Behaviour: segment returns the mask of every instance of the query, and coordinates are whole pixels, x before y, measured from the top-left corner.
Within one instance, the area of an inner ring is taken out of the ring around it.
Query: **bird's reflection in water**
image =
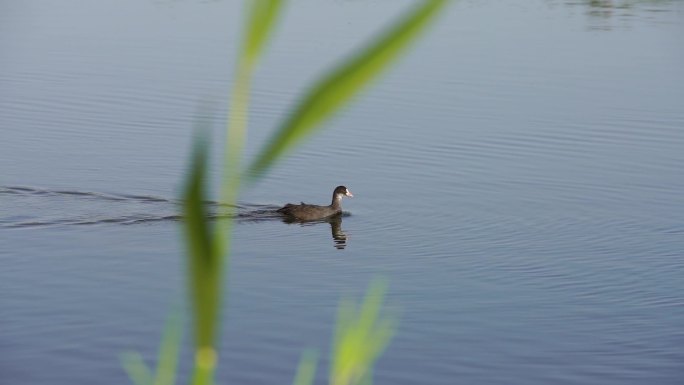
[[[333,217],[328,220],[330,224],[331,228],[331,232],[335,248],[339,249],[343,249],[346,247],[347,237],[346,233],[342,230],[341,226],[342,222],[342,214]]]
[[[342,214],[338,214],[328,218],[320,220],[312,221],[301,221],[291,218],[286,218],[282,221],[289,224],[299,224],[303,226],[311,226],[323,223],[328,223],[331,228],[331,233],[333,240],[333,246],[337,249],[344,249],[347,244],[347,237],[346,233],[342,229]]]

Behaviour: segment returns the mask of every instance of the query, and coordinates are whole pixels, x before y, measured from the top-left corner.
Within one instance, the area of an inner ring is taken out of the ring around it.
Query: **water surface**
[[[539,1],[499,2],[455,2],[411,53],[358,101],[241,197],[227,290],[219,383],[273,384],[290,381],[303,348],[316,347],[324,353],[317,383],[325,383],[328,351],[338,299],[345,294],[360,295],[374,275],[386,275],[391,282],[388,303],[402,313],[399,333],[375,370],[377,384],[588,384],[678,384],[684,374],[684,258],[684,135],[683,10],[680,2],[644,2],[591,6],[584,2]],[[165,317],[184,297],[184,246],[181,240],[178,199],[190,147],[192,125],[199,101],[214,98],[226,105],[242,11],[234,2],[120,2],[109,4],[75,1],[64,4],[30,1],[4,4],[0,17],[0,296],[0,377],[2,382],[28,384],[129,383],[117,360],[121,351],[136,350],[153,362]],[[299,2],[291,3],[256,77],[247,156],[252,156],[310,81],[411,3],[407,2]],[[339,223],[289,224],[263,213],[287,202],[327,203],[333,186],[348,185],[356,198],[343,201],[346,214]],[[226,112],[220,108],[216,118],[216,160]],[[187,379],[189,353],[184,350],[181,380]],[[343,248],[334,236],[336,229],[344,233]]]

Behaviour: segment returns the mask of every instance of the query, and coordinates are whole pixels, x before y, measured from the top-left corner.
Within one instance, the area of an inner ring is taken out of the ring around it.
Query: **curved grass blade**
[[[307,136],[321,123],[330,117],[357,94],[393,62],[430,22],[448,0],[428,0],[395,24],[386,32],[359,53],[335,69],[315,85],[310,90],[280,127],[274,137],[262,150],[248,170],[248,177],[254,178],[259,176],[287,151],[291,149]]]
[[[282,0],[251,0],[249,10],[249,20],[244,29],[244,39],[236,68],[235,81],[231,93],[225,148],[221,194],[221,202],[230,205],[234,205],[239,191],[240,179],[240,164],[246,136],[249,100],[252,75],[267,40],[274,27],[278,15],[282,7]],[[231,225],[227,225],[225,231],[229,230]],[[220,230],[222,230],[223,225],[219,224]]]
[[[294,385],[312,385],[315,376],[317,360],[317,352],[314,350],[306,350],[302,355],[293,384]]]
[[[231,93],[226,139],[224,150],[224,160],[221,186],[220,201],[229,207],[235,205],[240,189],[240,181],[241,159],[246,138],[249,100],[252,75],[265,44],[274,27],[278,15],[282,7],[282,0],[253,0],[249,2],[249,21],[245,26],[243,43],[236,68],[235,81]],[[217,235],[214,240],[217,253],[223,255],[227,249],[230,241],[232,221],[228,220],[219,220],[217,226]]]
[[[245,44],[243,50],[242,59],[249,61],[253,66],[263,50],[263,47],[274,26],[282,5],[282,1],[278,0],[251,0],[252,4],[249,19],[245,33],[246,33]]]
[[[145,363],[141,355],[136,352],[127,352],[122,354],[121,361],[124,368],[132,382],[136,385],[153,385],[153,377],[151,372]]]
[[[395,333],[397,321],[395,317],[386,315],[381,312],[387,285],[384,280],[376,280],[371,283],[360,309],[353,301],[343,299],[338,310],[338,319],[331,354],[330,385],[359,385],[372,383],[372,372],[375,363],[388,345]]]
[[[185,210],[187,242],[190,259],[190,281],[195,318],[195,365],[192,382],[197,385],[213,383],[213,379],[216,363],[218,359],[215,347],[218,321],[221,305],[224,267],[229,265],[229,249],[231,237],[232,219],[229,215],[220,216],[214,229],[209,224],[204,203],[206,195],[205,182],[207,171],[207,149],[206,140],[197,141],[193,154],[193,161],[185,192]],[[249,2],[250,10],[249,23],[245,26],[244,39],[236,70],[236,77],[232,92],[225,147],[220,199],[228,207],[234,207],[240,187],[240,164],[245,138],[251,76],[259,56],[272,29],[281,6],[281,0],[254,0]]]
[[[211,225],[208,220],[205,204],[206,190],[205,184],[207,169],[207,160],[206,139],[202,137],[197,139],[193,151],[191,168],[186,184],[184,199],[184,205],[185,231],[188,248],[190,277],[189,281],[195,317],[195,343],[197,347],[212,346],[215,335],[219,294],[220,290],[219,280],[221,268],[221,259],[213,247]]]
[[[182,333],[182,320],[179,312],[175,311],[167,322],[158,355],[158,361],[155,381],[153,385],[174,385],[178,363]]]
[[[193,378],[193,384],[209,384],[213,382],[213,374],[215,370],[216,356],[215,344],[221,306],[221,294],[224,258],[217,250],[214,241],[215,237],[207,215],[205,203],[206,199],[207,147],[206,136],[202,135],[196,139],[193,151],[191,167],[187,181],[184,197],[184,210],[186,242],[188,246],[189,266],[190,277],[189,282],[194,315],[195,347],[195,364]]]
[[[182,332],[182,324],[180,315],[177,310],[167,321],[159,350],[156,374],[154,379],[150,370],[139,353],[135,352],[128,352],[122,355],[121,359],[123,365],[131,380],[137,385],[170,385],[174,384],[177,370]]]

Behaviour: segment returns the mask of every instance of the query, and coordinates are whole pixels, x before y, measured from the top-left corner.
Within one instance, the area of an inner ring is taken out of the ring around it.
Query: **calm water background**
[[[684,370],[684,9],[681,2],[628,2],[630,7],[591,7],[582,1],[456,2],[406,58],[358,101],[240,198],[244,211],[292,201],[327,202],[334,185],[347,184],[357,198],[345,201],[346,248],[336,249],[329,224],[289,225],[278,220],[238,221],[229,280],[219,384],[270,384],[290,382],[302,349],[318,347],[324,355],[318,383],[324,382],[337,301],[345,294],[360,295],[374,275],[390,278],[389,304],[402,312],[400,332],[376,368],[376,384],[680,384]],[[129,384],[117,358],[122,351],[137,350],[153,361],[165,317],[184,296],[184,258],[175,201],[184,175],[195,112],[200,100],[215,98],[226,105],[242,11],[235,2],[94,1],[4,1],[0,7],[0,372],[1,384]],[[308,83],[409,5],[406,1],[300,1],[290,5],[256,77],[247,154],[252,156]],[[215,130],[217,155],[226,111],[220,109]]]

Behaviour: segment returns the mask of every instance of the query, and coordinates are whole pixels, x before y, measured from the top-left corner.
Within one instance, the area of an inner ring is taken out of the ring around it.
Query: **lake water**
[[[375,275],[389,278],[388,305],[402,314],[399,332],[375,369],[376,384],[682,384],[684,362],[684,5],[677,1],[521,1],[455,1],[404,59],[351,106],[239,198],[244,217],[236,224],[223,326],[218,384],[273,384],[290,382],[303,348],[318,348],[322,354],[317,383],[325,383],[337,303],[343,295],[360,296]],[[118,361],[120,353],[135,349],[154,362],[164,319],[185,298],[184,258],[177,201],[187,163],[195,114],[200,101],[213,98],[226,105],[243,12],[238,2],[146,1],[100,2],[3,1],[0,14],[0,384],[130,384]],[[275,37],[255,76],[247,156],[253,156],[309,83],[411,4],[404,1],[298,1],[288,5]],[[287,224],[276,218],[249,220],[251,212],[290,202],[327,203],[333,187],[346,184],[356,197],[343,202],[347,214],[337,226]],[[226,110],[216,114],[214,156],[218,158]],[[187,381],[190,353],[184,349],[180,378]]]

